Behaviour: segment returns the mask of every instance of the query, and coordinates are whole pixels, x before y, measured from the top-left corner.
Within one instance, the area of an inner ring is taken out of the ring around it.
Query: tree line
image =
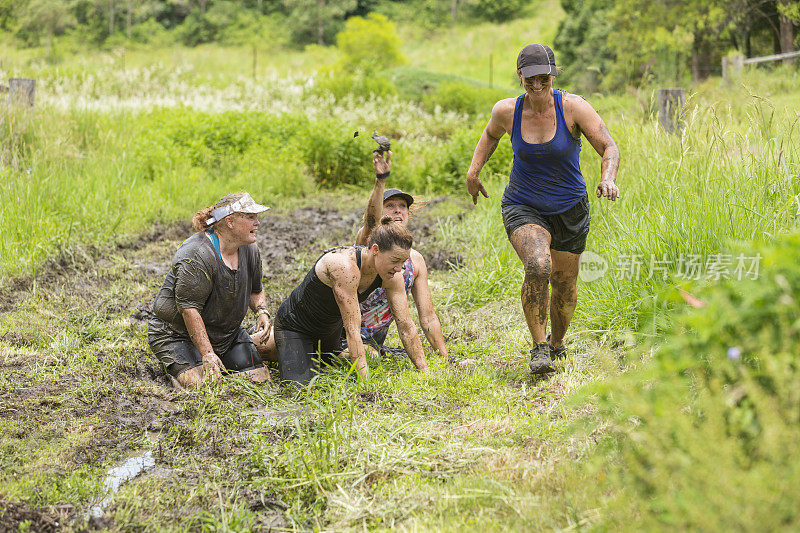
[[[395,10],[405,14],[407,19],[433,26],[459,21],[479,20],[502,21],[518,16],[530,2],[526,0],[0,0],[0,30],[11,34],[24,44],[33,46],[49,43],[53,37],[71,33],[80,33],[83,42],[99,45],[118,39],[147,41],[162,30],[173,31],[177,41],[190,46],[206,42],[231,40],[229,34],[253,32],[258,33],[264,26],[259,19],[270,17],[289,32],[289,42],[298,45],[313,43],[321,45],[332,44],[347,18],[364,15],[377,10],[393,17]]]
[[[560,25],[554,45],[565,65],[564,81],[588,91],[600,88],[614,89],[622,86],[655,80],[664,83],[679,83],[690,75],[692,80],[701,81],[721,70],[721,58],[732,53],[750,57],[795,51],[798,39],[794,28],[800,21],[800,2],[796,0],[661,0],[657,2],[646,0],[561,0],[566,15]]]
[[[332,44],[347,19],[375,12],[387,14],[391,19],[434,27],[455,22],[503,21],[522,16],[549,16],[534,0],[0,0],[0,30],[24,45],[46,45],[48,57],[53,38],[65,34],[82,43],[99,46],[137,42],[161,44],[176,42],[191,46],[207,42],[237,44],[266,42],[281,45]],[[560,0],[565,14],[558,28],[553,46],[564,70],[559,81],[565,86],[589,92],[651,82],[680,83],[690,78],[698,82],[720,71],[721,57],[736,53],[748,57],[795,50],[799,38],[794,28],[800,21],[800,0]]]

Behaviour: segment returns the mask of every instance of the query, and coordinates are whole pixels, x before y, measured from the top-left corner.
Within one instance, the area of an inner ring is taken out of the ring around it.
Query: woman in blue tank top
[[[543,44],[531,44],[522,49],[517,59],[517,74],[525,91],[521,96],[496,102],[491,117],[476,147],[466,180],[468,191],[476,205],[479,194],[489,197],[479,178],[479,173],[505,133],[510,135],[514,156],[509,182],[501,200],[504,226],[511,243],[523,263],[525,274],[521,291],[522,307],[534,342],[529,369],[536,375],[554,371],[553,360],[566,356],[563,340],[577,304],[577,280],[581,254],[584,250],[590,222],[587,188],[579,166],[582,133],[602,158],[600,181],[595,191],[596,196],[616,200],[620,192],[615,182],[620,158],[620,152],[603,121],[584,98],[552,88],[553,78],[558,75],[553,51]],[[548,308],[552,335],[546,335]]]

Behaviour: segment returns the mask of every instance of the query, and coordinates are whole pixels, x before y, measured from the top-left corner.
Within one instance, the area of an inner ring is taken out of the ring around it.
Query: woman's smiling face
[[[552,86],[553,75],[545,74],[538,75],[527,78],[523,78],[520,71],[518,71],[519,78],[527,94],[532,98],[540,97],[544,95],[548,95]]]

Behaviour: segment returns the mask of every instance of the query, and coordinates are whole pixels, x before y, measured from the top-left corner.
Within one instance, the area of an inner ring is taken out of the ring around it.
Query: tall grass
[[[665,134],[654,117],[634,108],[619,114],[604,117],[623,154],[618,181],[622,196],[615,204],[593,196],[599,177],[599,158],[588,142],[583,144],[581,163],[590,197],[592,224],[586,249],[602,255],[610,269],[600,280],[579,284],[578,322],[589,329],[652,331],[656,317],[668,303],[670,289],[685,283],[678,270],[679,261],[694,255],[703,259],[701,278],[712,277],[708,263],[717,254],[731,254],[733,244],[743,241],[765,242],[774,239],[784,231],[795,227],[800,213],[800,148],[795,129],[800,116],[796,108],[778,108],[767,99],[740,90],[727,101],[711,100],[701,93],[693,95],[682,138]],[[456,238],[468,243],[474,257],[459,279],[453,294],[456,301],[478,306],[494,299],[518,296],[521,264],[505,238],[498,203],[507,177],[488,177],[491,199],[481,200],[479,209]],[[651,267],[651,259],[669,267],[667,281],[661,280],[661,271]],[[635,261],[641,263],[638,274],[631,266]],[[728,270],[732,274],[736,263],[732,258]]]

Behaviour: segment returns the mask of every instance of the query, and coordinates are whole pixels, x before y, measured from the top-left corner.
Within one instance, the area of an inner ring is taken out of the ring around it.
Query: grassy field
[[[704,487],[714,470],[712,442],[729,451],[743,439],[721,425],[698,456],[660,457],[661,470],[619,436],[629,433],[651,444],[681,435],[696,446],[698,419],[676,427],[693,396],[710,420],[730,396],[704,396],[700,378],[669,389],[675,359],[659,359],[658,347],[674,337],[675,312],[686,308],[676,289],[711,291],[718,286],[710,260],[754,256],[795,228],[800,210],[799,92],[797,71],[751,72],[728,88],[715,79],[692,90],[682,137],[668,136],[658,127],[650,90],[591,98],[622,150],[621,199],[613,205],[590,196],[593,229],[587,247],[606,261],[609,271],[599,280],[579,284],[579,307],[568,340],[571,357],[549,378],[531,378],[526,365],[530,341],[518,301],[522,268],[504,236],[498,207],[510,160],[508,139],[503,140],[485,174],[491,198],[473,209],[463,188],[463,176],[488,113],[447,105],[445,100],[408,98],[405,93],[328,95],[320,91],[313,72],[322,51],[262,53],[256,78],[252,78],[252,50],[209,48],[111,52],[46,65],[24,50],[2,64],[2,77],[30,73],[41,81],[36,109],[6,111],[1,126],[0,224],[0,522],[21,530],[104,528],[123,530],[476,530],[694,528],[754,527],[780,506],[756,493],[724,502],[726,483],[716,483],[712,517],[693,514],[710,497]],[[431,371],[419,375],[406,360],[371,360],[372,379],[358,384],[345,368],[330,368],[315,387],[303,393],[231,379],[190,393],[172,390],[147,348],[144,318],[193,211],[231,190],[245,188],[272,207],[259,232],[270,305],[275,309],[325,246],[351,242],[370,179],[368,135],[373,128],[393,136],[393,182],[430,200],[411,226],[423,254],[445,257],[432,272],[433,295],[453,356],[478,359],[473,369],[456,371],[430,353]],[[409,64],[400,74],[408,85],[421,84],[426,74],[453,74],[480,99],[495,95],[486,88],[488,51],[496,52],[494,84],[514,87],[508,72],[521,42],[551,38],[556,27],[543,18],[443,31],[433,36],[418,28],[400,27]],[[155,464],[104,500],[106,471],[149,452]],[[732,486],[761,478],[733,460],[718,465]],[[599,159],[584,142],[581,165],[591,194],[599,175]],[[670,473],[677,473],[691,499],[669,493]],[[773,474],[786,457],[774,452],[759,468]],[[678,266],[690,256],[701,265],[697,279]],[[674,404],[656,404],[650,389],[677,396]],[[796,525],[795,513],[783,510],[776,528]],[[652,274],[651,260],[666,266],[666,279]],[[723,394],[753,386],[727,382]],[[790,484],[782,496],[787,503],[797,501]],[[711,320],[698,338],[708,339],[716,321]],[[795,278],[783,273],[775,283],[791,285]],[[636,417],[655,428],[625,425]],[[292,260],[273,258],[291,248]],[[789,382],[784,397],[797,401]]]

